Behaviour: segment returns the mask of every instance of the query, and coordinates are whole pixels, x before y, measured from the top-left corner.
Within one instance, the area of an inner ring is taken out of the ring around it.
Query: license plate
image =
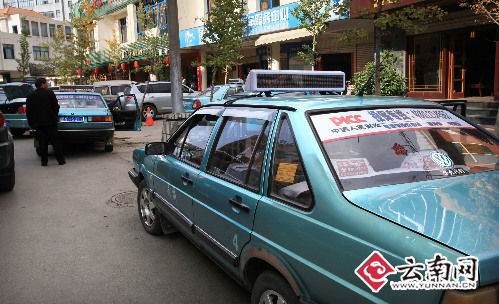
[[[60,122],[83,122],[83,117],[73,116],[69,116],[71,117],[60,117]]]

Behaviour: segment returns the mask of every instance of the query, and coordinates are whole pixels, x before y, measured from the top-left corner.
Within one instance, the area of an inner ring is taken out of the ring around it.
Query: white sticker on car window
[[[438,109],[424,109],[394,108],[392,109],[379,109],[355,111],[331,113],[312,116],[312,121],[317,131],[322,142],[326,142],[353,137],[400,131],[421,129],[444,128],[467,128],[474,129],[476,128],[446,110]]]

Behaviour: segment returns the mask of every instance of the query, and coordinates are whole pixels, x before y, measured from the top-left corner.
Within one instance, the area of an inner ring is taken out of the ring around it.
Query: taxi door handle
[[[187,177],[185,176],[181,176],[182,181],[190,185],[194,184],[193,183],[193,181]]]
[[[233,199],[229,199],[229,203],[233,206],[240,209],[245,212],[249,212],[250,211],[250,207],[247,205],[241,202],[239,202]]]

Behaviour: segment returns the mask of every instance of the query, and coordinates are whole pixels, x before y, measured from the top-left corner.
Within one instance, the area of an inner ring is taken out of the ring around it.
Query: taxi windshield
[[[499,142],[495,139],[446,110],[441,109],[397,108],[324,113],[311,115],[312,123],[320,139],[329,161],[341,183],[344,190],[350,190],[444,178],[490,171],[499,169]]]
[[[100,95],[80,94],[57,94],[56,96],[59,104],[61,108],[101,108],[105,107],[104,101],[102,99]]]

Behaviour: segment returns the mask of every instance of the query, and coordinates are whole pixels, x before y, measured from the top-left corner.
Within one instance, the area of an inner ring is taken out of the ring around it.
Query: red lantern
[[[88,60],[88,64],[91,65],[92,64],[91,61],[92,60]]]
[[[77,72],[78,76],[82,75],[81,74],[81,69],[78,69]]]
[[[170,56],[166,56],[166,65],[169,66],[170,64]]]
[[[136,68],[136,70],[139,66],[139,62],[137,60],[135,61],[134,62],[134,68]]]
[[[107,68],[108,73],[112,73],[112,69],[111,65],[108,65]]]
[[[96,67],[94,69],[95,74],[98,74],[99,73],[99,69],[100,68]]]
[[[87,65],[87,61],[84,61],[84,65],[86,66]]]
[[[126,64],[125,63],[121,63],[121,67],[122,71],[125,71],[126,69]]]

